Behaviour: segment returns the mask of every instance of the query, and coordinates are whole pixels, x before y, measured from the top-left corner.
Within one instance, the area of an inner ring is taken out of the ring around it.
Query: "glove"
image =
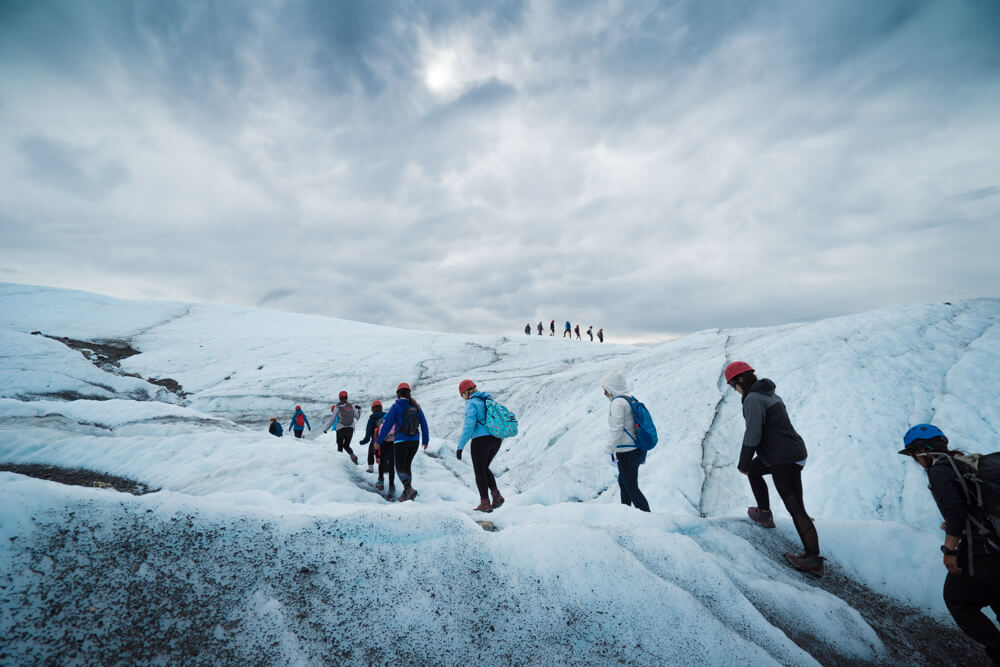
[[[615,454],[609,454],[607,457],[609,466],[613,467],[617,467],[617,460]]]
[[[462,454],[463,450],[461,449],[457,449],[456,452],[456,456],[459,461],[463,460],[462,459]]]

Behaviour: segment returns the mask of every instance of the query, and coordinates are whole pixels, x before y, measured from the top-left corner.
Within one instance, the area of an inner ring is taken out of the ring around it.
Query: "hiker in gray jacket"
[[[360,406],[348,404],[348,395],[347,391],[340,391],[339,396],[339,402],[331,407],[331,414],[324,425],[324,434],[332,427],[336,429],[337,451],[347,451],[353,463],[357,464],[358,460],[349,444],[353,436],[355,423],[360,417]]]
[[[748,508],[749,518],[766,528],[775,528],[769,504],[768,488],[764,476],[771,475],[775,486],[792,519],[805,551],[802,555],[785,553],[786,560],[795,568],[818,577],[824,574],[824,560],[820,555],[817,531],[804,506],[801,476],[807,457],[805,442],[792,426],[783,400],[774,393],[775,384],[767,378],[758,380],[752,367],[745,362],[737,361],[726,366],[725,373],[727,383],[741,395],[745,429],[738,466],[738,471],[747,476],[758,506]]]

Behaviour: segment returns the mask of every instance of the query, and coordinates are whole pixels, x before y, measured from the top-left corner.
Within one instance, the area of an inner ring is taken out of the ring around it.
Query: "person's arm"
[[[364,445],[368,443],[371,440],[374,427],[374,423],[376,415],[372,414],[370,416],[366,426],[366,430],[365,437],[361,440],[359,444]]]
[[[422,444],[424,449],[426,449],[429,443],[429,430],[428,425],[421,407],[418,411],[420,422],[420,426],[422,434]]]
[[[309,428],[310,432],[311,430],[311,426],[309,422],[308,417],[304,414],[303,413],[305,425]]]
[[[606,449],[606,454],[614,454],[621,439],[621,434],[625,430],[626,418],[627,413],[631,411],[630,405],[627,399],[615,397],[610,404],[608,421],[609,425],[609,437]]]
[[[376,444],[381,444],[384,442],[392,428],[392,426],[395,422],[398,412],[397,407],[398,403],[394,403],[383,420],[376,439]]]
[[[932,495],[944,519],[943,527],[946,533],[944,544],[945,549],[952,551],[957,551],[961,537],[965,530],[968,514],[968,509],[964,493],[954,471],[949,464],[940,464],[927,469]],[[945,554],[943,559],[946,569],[951,573],[958,573],[962,571],[958,564],[958,554]]]
[[[482,400],[474,397],[466,401],[463,428],[458,443],[457,449],[462,450],[471,438],[475,428],[478,418],[476,406],[473,402]]]
[[[738,466],[738,470],[745,473],[761,440],[765,418],[765,408],[762,398],[759,394],[750,394],[743,402],[743,413],[745,421],[745,431]]]

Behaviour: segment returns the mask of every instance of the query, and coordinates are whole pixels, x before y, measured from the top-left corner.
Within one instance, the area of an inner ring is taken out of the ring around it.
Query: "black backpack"
[[[986,455],[978,454],[965,455],[961,454],[951,455],[940,453],[930,453],[935,460],[946,460],[954,471],[965,496],[967,507],[971,509],[979,508],[984,516],[981,521],[971,512],[967,514],[965,533],[968,541],[969,574],[973,575],[972,541],[977,540],[984,541],[990,550],[1000,552],[1000,451]]]
[[[400,432],[405,435],[411,436],[419,434],[420,422],[420,413],[418,408],[410,403],[404,410],[402,414]]]

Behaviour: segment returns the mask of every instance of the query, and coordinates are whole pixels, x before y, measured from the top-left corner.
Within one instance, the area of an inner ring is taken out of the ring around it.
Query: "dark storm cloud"
[[[573,320],[640,337],[715,327],[782,323],[909,301],[998,294],[1000,283],[990,251],[997,243],[1000,108],[1000,10],[994,2],[731,2],[727,0],[637,1],[614,7],[602,2],[147,2],[8,2],[0,4],[0,172],[9,193],[0,208],[0,260],[6,279],[81,287],[109,293],[263,305],[410,327],[470,331],[519,331],[525,321]],[[933,260],[934,274],[916,269]]]

